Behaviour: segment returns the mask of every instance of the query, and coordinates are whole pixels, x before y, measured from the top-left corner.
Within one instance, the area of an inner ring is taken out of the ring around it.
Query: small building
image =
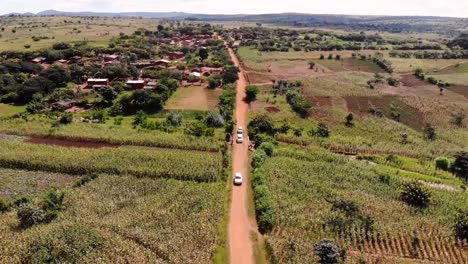
[[[128,88],[133,90],[136,89],[142,89],[146,86],[147,82],[148,81],[142,80],[128,80],[126,84]]]
[[[118,60],[119,58],[120,60],[120,55],[116,54],[111,54],[113,55],[104,55],[103,58],[105,62],[109,62]]]
[[[183,54],[185,53],[178,51],[174,52],[169,52],[165,55],[170,59],[168,60],[175,60],[180,59],[186,56]]]
[[[34,58],[31,62],[35,64],[41,64],[45,62],[46,60],[46,58],[44,57],[36,57],[38,58]]]
[[[74,106],[74,102],[70,99],[66,99],[61,101],[53,103],[51,105],[52,110],[59,111],[64,111],[73,107]]]
[[[163,59],[159,59],[161,60],[153,61],[149,62],[152,64],[150,65],[157,66],[162,66],[167,67],[169,66],[171,62],[169,60]]]
[[[88,79],[87,82],[86,88],[94,88],[96,86],[108,86],[109,84],[109,79],[105,78],[106,79],[98,79],[90,78],[92,79]]]
[[[83,59],[79,56],[74,56],[70,58],[69,61],[73,63],[77,63],[81,62],[81,59]]]
[[[62,59],[57,61],[57,62],[61,64],[67,64],[70,62],[67,60]]]
[[[157,87],[157,82],[151,81],[150,81],[144,86],[143,90],[144,89],[150,90],[155,89],[156,85]]]

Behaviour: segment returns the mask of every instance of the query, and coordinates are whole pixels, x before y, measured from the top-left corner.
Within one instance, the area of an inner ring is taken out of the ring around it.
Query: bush
[[[352,113],[350,113],[346,116],[345,121],[345,126],[350,127],[354,126],[353,119],[354,121],[354,117]]]
[[[176,112],[171,112],[166,118],[166,124],[167,124],[174,127],[179,127],[181,125],[183,118],[183,117],[180,113]]]
[[[71,114],[67,113],[63,115],[62,115],[59,120],[59,123],[62,124],[69,124],[73,122],[73,116]]]
[[[452,166],[452,168],[453,172],[462,178],[466,181],[468,180],[468,152],[464,151],[462,151],[455,154],[455,160]]]
[[[334,245],[332,240],[326,239],[325,239],[321,241],[314,245],[314,253],[318,256],[320,260],[319,262],[323,264],[329,264],[338,263],[341,261],[345,262],[343,261],[346,259],[346,255],[344,251],[339,248],[338,246]]]
[[[320,137],[325,137],[323,138],[329,137],[330,133],[328,128],[326,124],[322,123],[319,123],[317,128],[314,132],[314,135]]]
[[[206,123],[208,127],[223,127],[225,123],[224,119],[223,118],[219,113],[213,112],[209,112],[206,118]]]
[[[426,125],[423,132],[424,134],[424,138],[429,141],[435,141],[437,138],[436,132],[434,126],[433,128],[430,124],[426,124]]]
[[[1,213],[5,212],[9,210],[11,205],[7,202],[1,198],[0,199],[0,213]]]
[[[78,179],[73,185],[73,187],[79,187],[83,186],[88,183],[97,178],[98,176],[97,174],[93,173],[86,175]]]
[[[392,86],[395,86],[396,87],[400,85],[400,80],[392,77],[390,77],[387,79],[387,83]]]
[[[457,238],[463,240],[468,240],[468,210],[461,210],[456,214],[455,218],[455,222],[453,227]]]
[[[274,150],[274,144],[270,142],[263,142],[259,147],[258,149],[261,150],[263,150],[266,154],[267,155],[270,157],[272,157]]]
[[[261,149],[257,149],[255,152],[254,156],[252,160],[252,166],[255,168],[257,168],[261,166],[265,161],[268,157],[268,156],[265,151]]]
[[[254,196],[254,200],[256,213],[256,217],[258,225],[260,232],[264,234],[269,232],[272,230],[276,217],[276,210],[274,205],[274,201],[268,188],[266,184],[267,182],[266,177],[262,171],[257,169],[254,174],[252,182],[253,186]]]
[[[255,117],[249,122],[248,129],[250,137],[253,137],[257,134],[263,133],[268,135],[270,136],[274,136],[276,132],[275,125],[274,127],[273,122],[269,116],[265,115],[259,115]]]
[[[441,170],[445,170],[445,171],[449,170],[450,166],[450,161],[445,157],[440,157],[435,160],[436,168]]]
[[[26,228],[39,224],[47,222],[51,220],[49,216],[46,211],[38,207],[28,203],[20,206],[17,211],[17,216],[19,220],[20,224],[20,227],[25,228]]]
[[[428,207],[431,199],[431,193],[428,188],[425,187],[421,182],[415,181],[412,181],[403,183],[402,188],[400,195],[401,200],[410,205],[415,207],[424,208]]]
[[[53,189],[54,190],[49,190],[46,194],[44,199],[42,209],[46,210],[47,211],[54,211],[61,210],[62,208],[65,193],[64,192],[64,191]]]

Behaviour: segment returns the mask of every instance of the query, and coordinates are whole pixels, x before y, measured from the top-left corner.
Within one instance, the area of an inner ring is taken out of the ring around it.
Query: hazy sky
[[[468,17],[468,0],[228,0],[104,0],[24,0],[20,1],[8,0],[0,0],[0,14],[12,12],[36,12],[48,9],[54,9],[64,11],[89,11],[122,12],[145,11],[152,12],[180,11],[196,13],[225,14],[234,14],[243,13],[248,14],[294,12],[322,14],[353,14],[376,15],[418,15]]]

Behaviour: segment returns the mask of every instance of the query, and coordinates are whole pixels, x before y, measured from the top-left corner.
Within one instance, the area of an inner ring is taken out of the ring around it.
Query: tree
[[[420,182],[415,180],[403,183],[400,195],[401,200],[410,205],[415,207],[424,208],[428,207],[431,200],[431,193],[428,188],[427,188]]]
[[[258,93],[259,91],[258,87],[250,85],[246,87],[246,101],[249,103],[255,101]]]
[[[266,134],[272,136],[276,133],[276,130],[270,117],[266,115],[259,115],[255,117],[249,122],[248,129],[250,135],[253,136],[257,134],[262,134],[260,133]]]
[[[225,68],[222,74],[223,83],[225,84],[232,83],[236,82],[239,78],[238,76],[239,70],[237,67],[233,66],[229,66]]]
[[[147,116],[145,112],[141,110],[137,112],[133,122],[132,123],[135,127],[145,122],[146,122],[147,118]]]
[[[452,170],[458,175],[462,178],[467,181],[468,179],[468,152],[464,151],[462,151],[455,154],[455,160],[452,166]]]
[[[314,68],[316,64],[315,62],[311,61],[309,63],[309,69],[314,69]]]
[[[202,62],[208,58],[209,56],[208,50],[205,48],[203,47],[198,50],[198,54]]]
[[[423,132],[424,132],[424,138],[429,141],[433,141],[436,140],[437,136],[436,133],[435,128],[430,125],[431,124],[426,124],[426,125]]]
[[[105,86],[107,87],[101,87],[98,91],[99,93],[102,97],[105,103],[111,105],[113,100],[114,100],[117,98],[118,94],[113,87],[109,87]]]
[[[320,261],[321,264],[333,264],[338,263],[341,261],[345,262],[343,261],[346,259],[346,255],[344,251],[339,248],[338,246],[334,245],[332,240],[327,239],[325,239],[321,241],[314,245],[314,253],[319,257]]]
[[[346,118],[345,124],[347,127],[351,127],[354,126],[353,119],[354,121],[354,117],[352,113],[350,113],[346,116],[345,120]]]

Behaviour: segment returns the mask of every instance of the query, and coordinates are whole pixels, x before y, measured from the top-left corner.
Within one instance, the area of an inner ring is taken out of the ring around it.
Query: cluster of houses
[[[175,36],[171,38],[161,38],[159,41],[160,44],[164,44],[173,45],[180,47],[192,47],[201,46],[205,44],[207,40],[212,40],[214,36],[210,35],[197,35],[193,36],[185,35],[181,35],[179,36]]]

